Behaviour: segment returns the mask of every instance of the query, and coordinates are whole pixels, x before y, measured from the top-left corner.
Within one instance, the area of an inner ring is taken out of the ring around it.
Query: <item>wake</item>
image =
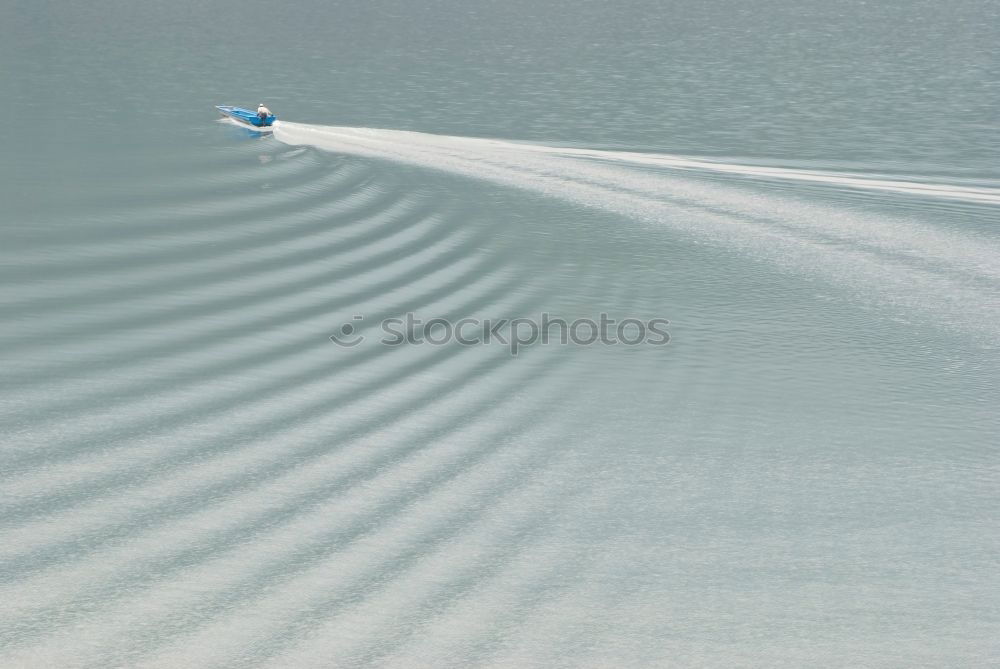
[[[282,141],[293,144],[305,143],[332,150],[342,150],[348,147],[367,153],[390,153],[401,159],[405,154],[404,145],[449,152],[485,151],[498,153],[515,152],[590,159],[598,161],[681,170],[726,174],[757,178],[807,182],[825,185],[1000,205],[1000,188],[951,184],[935,184],[873,177],[854,173],[726,163],[682,156],[621,151],[567,148],[500,140],[436,135],[408,131],[311,125],[283,122],[277,122],[274,133]],[[383,142],[395,144],[398,151],[391,151]]]
[[[559,198],[649,224],[663,225],[693,238],[739,249],[748,255],[844,287],[863,301],[887,306],[905,318],[931,318],[939,324],[984,336],[991,343],[1000,342],[1000,246],[995,238],[929,224],[910,215],[888,216],[832,204],[789,190],[776,192],[752,181],[814,184],[833,188],[879,192],[989,207],[1000,204],[1000,188],[915,182],[850,173],[725,163],[681,156],[560,147],[487,139],[435,135],[408,131],[325,126],[280,122],[275,124],[274,138],[286,143],[434,169]]]

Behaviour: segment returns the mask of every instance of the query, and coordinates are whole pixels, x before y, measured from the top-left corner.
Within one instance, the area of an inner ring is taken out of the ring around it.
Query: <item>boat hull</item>
[[[273,124],[276,118],[273,114],[269,116],[262,122],[255,112],[243,108],[228,106],[216,106],[217,110],[225,117],[238,125],[254,132],[269,133],[273,131]]]

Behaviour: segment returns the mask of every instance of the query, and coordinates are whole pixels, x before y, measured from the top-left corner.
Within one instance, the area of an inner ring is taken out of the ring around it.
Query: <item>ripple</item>
[[[57,433],[77,434],[78,446],[63,444],[59,450],[67,460],[58,466],[51,453],[46,461],[43,478],[37,480],[24,473],[3,486],[3,498],[28,500],[17,508],[7,507],[3,516],[27,520],[37,513],[52,513],[54,499],[44,503],[43,490],[53,490],[60,501],[57,507],[70,507],[80,502],[79,497],[107,490],[121,474],[119,457],[137,449],[133,446],[125,451],[115,448],[116,458],[108,458],[108,448],[96,454],[80,450],[84,444],[98,442],[107,444],[130,436],[140,428],[141,422],[155,417],[150,410],[163,405],[165,398],[159,397],[150,402],[127,408],[137,424],[129,429],[117,424],[114,429],[122,435],[117,438],[104,432],[93,435],[81,434],[82,429],[62,427]],[[298,355],[305,363],[300,371],[291,359],[280,358],[280,375],[265,384],[256,384],[249,396],[222,394],[208,402],[181,392],[180,397],[187,401],[194,400],[194,416],[185,416],[179,407],[171,412],[179,419],[185,418],[193,424],[211,421],[227,410],[241,409],[254,426],[251,432],[259,438],[264,425],[275,420],[265,411],[246,411],[242,401],[250,400],[265,407],[274,406],[286,414],[290,408],[286,400],[277,405],[274,400],[278,393],[291,393],[301,398],[309,412],[298,409],[294,416],[279,416],[278,424],[291,427],[317,410],[322,414],[333,399],[328,397],[328,390],[318,399],[305,389],[312,383],[325,389],[331,369],[315,366],[313,355]],[[398,380],[400,373],[398,356],[388,354],[393,350],[379,347],[357,353],[335,367],[338,374],[362,365],[371,372],[379,369],[371,364],[378,357],[388,356],[389,369],[374,378],[341,390],[334,399],[346,406],[363,389],[373,390]],[[509,296],[512,292],[509,281],[487,281],[488,273],[473,279],[468,276],[452,285],[475,288],[463,307],[452,304],[454,308],[467,309],[486,300]],[[131,472],[144,478],[166,473],[164,455],[182,462],[171,449],[154,453],[159,462],[148,462],[148,456],[130,464]],[[214,430],[214,443],[211,449],[197,451],[202,458],[225,442],[225,432],[241,422],[230,416],[228,426],[224,431]],[[418,373],[426,362],[436,360],[450,352],[447,348],[415,365],[411,361],[403,368],[409,372]],[[83,476],[84,489],[69,497],[73,487],[78,486]],[[94,478],[100,469],[112,467],[102,478]],[[193,448],[189,443],[183,450],[190,453]],[[130,479],[125,479],[120,485],[130,484]],[[168,386],[172,394],[177,392],[173,386]],[[328,348],[332,345],[327,342],[320,345]]]
[[[306,223],[351,206],[353,202],[338,202],[337,193],[358,193],[370,179],[370,175],[356,167],[317,176],[312,185],[279,191],[262,197],[216,198],[208,205],[180,213],[172,206],[158,210],[145,207],[108,213],[97,219],[103,226],[77,218],[74,223],[86,231],[86,239],[78,239],[71,235],[62,235],[62,244],[45,244],[44,249],[35,253],[18,252],[17,256],[4,258],[0,271],[11,273],[43,269],[46,276],[54,274],[73,274],[93,268],[103,268],[107,263],[140,265],[167,252],[175,251],[183,256],[203,250],[214,251],[212,244],[237,242],[242,239],[252,240],[262,233],[291,232],[275,228],[273,217],[301,211],[299,219],[292,217],[290,223]],[[38,234],[50,235],[50,230],[43,228]],[[206,217],[215,218],[210,226],[206,224]],[[316,203],[314,210],[308,208],[313,199]]]
[[[482,373],[486,369],[482,366],[485,363],[481,363],[467,373],[470,380],[480,378]],[[425,394],[425,399],[420,402],[421,406],[427,402],[434,402],[439,401],[442,396],[441,393],[432,393]],[[454,385],[455,378],[450,378],[445,382],[450,384],[448,393],[443,396],[454,395],[461,384]],[[496,408],[496,397],[490,399],[481,399],[481,408],[488,406]],[[326,467],[312,469],[316,475],[329,475],[329,472],[336,471]],[[294,490],[296,495],[301,494],[300,486],[291,481],[294,487],[289,489]],[[269,469],[273,477],[283,473],[289,468],[286,467],[280,472],[275,473]],[[270,495],[262,497],[258,495],[253,498],[259,501],[266,498],[271,499]],[[376,463],[373,471],[378,471],[382,468]],[[415,407],[412,407],[405,413],[412,414]],[[394,461],[399,454],[398,454],[388,456]],[[296,503],[289,508],[298,508],[299,504]],[[375,423],[384,425],[384,421],[374,421]],[[405,378],[412,378],[413,374],[407,374]],[[294,467],[301,468],[301,464],[297,463]],[[453,416],[454,414],[447,413],[446,416]],[[490,363],[490,366],[497,368],[494,364]],[[269,504],[265,504],[265,508],[269,507]],[[165,545],[161,541],[158,545]],[[299,474],[303,473],[299,469]],[[398,413],[396,419],[398,421]],[[450,420],[455,420],[451,417]],[[380,383],[379,385],[385,385]]]
[[[222,564],[208,562],[185,574],[185,578],[208,578],[217,592],[213,605],[196,613],[190,622],[173,630],[183,642],[177,645],[184,649],[191,640],[185,637],[210,635],[240,609],[260,609],[281,592],[280,598],[316,599],[315,590],[307,584],[325,569],[323,561],[335,557],[346,588],[356,591],[370,585],[372,562],[367,547],[377,543],[383,556],[389,542],[405,552],[390,563],[401,568],[400,558],[421,556],[429,545],[439,544],[462,526],[448,529],[445,536],[436,531],[419,541],[424,532],[439,527],[442,514],[447,518],[464,511],[496,509],[497,495],[506,496],[543,472],[542,463],[557,456],[557,449],[526,450],[517,446],[516,435],[504,423],[511,416],[503,410],[490,427],[473,422],[455,433],[450,427],[428,442],[418,440],[430,448],[417,448],[398,459],[399,465],[379,472],[367,485],[360,481],[317,507],[304,509],[297,517],[270,528],[267,534],[256,536],[256,541],[239,546],[239,553],[222,554]],[[524,413],[523,426],[538,430],[537,419],[544,415],[544,405]],[[130,599],[120,613],[122,622],[135,619],[132,610],[146,600]],[[156,599],[172,608],[185,605],[172,598],[167,591]],[[495,397],[483,399],[491,415],[502,409]],[[466,504],[454,504],[454,494],[474,495]],[[474,445],[461,437],[470,431],[478,436]],[[170,663],[170,647],[157,659]],[[169,625],[169,608],[162,608],[163,622]],[[149,648],[136,644],[131,651],[148,652]],[[524,476],[530,468],[534,475]]]

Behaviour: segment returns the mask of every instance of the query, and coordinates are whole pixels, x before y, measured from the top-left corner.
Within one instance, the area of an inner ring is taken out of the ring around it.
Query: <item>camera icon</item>
[[[329,339],[339,346],[350,348],[355,346],[363,342],[365,338],[363,335],[356,335],[356,326],[349,322],[342,325],[337,333],[329,335]],[[360,315],[354,315],[352,321],[364,321],[364,317]]]

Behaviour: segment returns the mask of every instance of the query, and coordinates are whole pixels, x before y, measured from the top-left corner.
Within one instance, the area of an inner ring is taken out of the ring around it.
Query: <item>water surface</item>
[[[0,79],[10,120],[0,161],[0,365],[0,506],[0,664],[15,666],[991,666],[999,660],[998,493],[1000,286],[997,4],[988,0],[861,2],[507,2],[242,3],[12,2],[0,7]],[[668,346],[529,346],[513,357],[506,345],[380,346],[378,322],[410,313],[426,318],[668,318]],[[216,119],[211,105],[263,102],[282,118],[274,137],[256,137]],[[353,348],[329,340],[347,323],[367,339]]]

